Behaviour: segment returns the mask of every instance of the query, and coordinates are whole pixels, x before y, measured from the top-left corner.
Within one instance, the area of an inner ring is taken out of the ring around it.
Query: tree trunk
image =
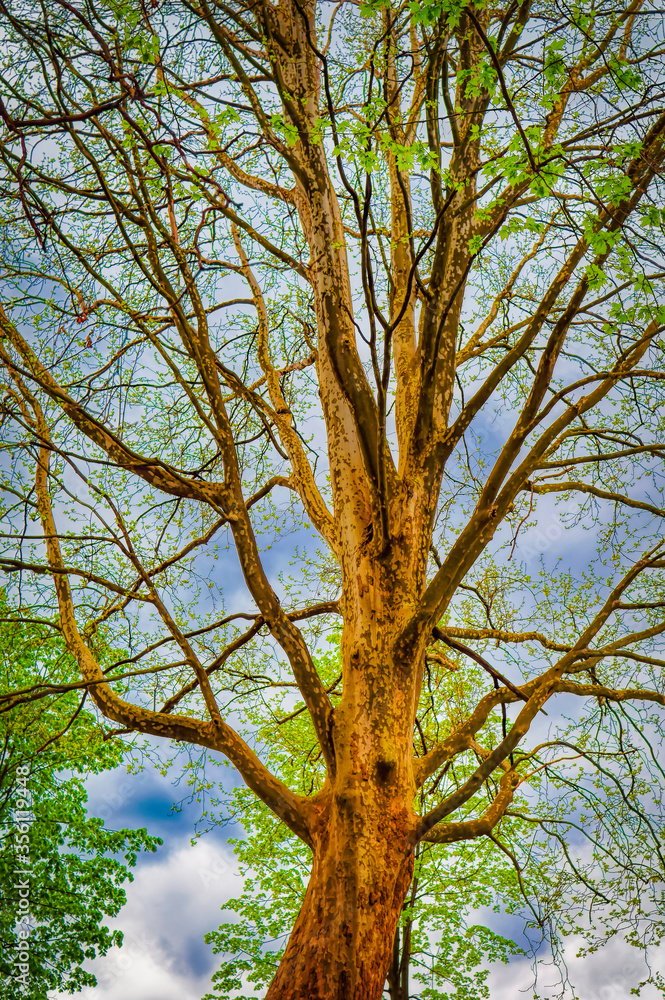
[[[412,878],[418,821],[413,805],[416,789],[413,770],[413,725],[425,645],[396,656],[395,647],[410,612],[409,589],[416,574],[409,560],[379,558],[359,545],[344,566],[345,626],[341,644],[344,679],[343,695],[330,722],[334,764],[308,818],[313,850],[313,865],[308,889],[285,952],[265,1000],[381,1000],[391,962],[397,923]],[[407,503],[399,514],[407,520],[401,531],[406,536],[415,518],[408,520],[409,508]]]
[[[280,966],[267,994],[266,1000],[381,1000],[390,963],[397,922],[410,882],[413,869],[412,839],[409,832],[406,811],[393,799],[395,807],[380,801],[375,789],[367,787],[353,803],[349,797],[332,794],[333,805],[323,835],[315,845],[313,867],[307,892]]]
[[[406,943],[405,937],[400,942],[400,927],[396,931],[393,945],[391,961],[387,976],[387,988],[389,1000],[408,1000],[408,962],[404,963],[405,955],[403,949]]]

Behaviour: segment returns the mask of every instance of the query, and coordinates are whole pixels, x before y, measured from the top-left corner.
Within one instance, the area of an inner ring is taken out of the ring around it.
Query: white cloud
[[[82,1000],[199,1000],[209,988],[210,976],[216,965],[216,959],[202,938],[206,932],[217,928],[223,919],[220,910],[224,902],[241,891],[242,881],[230,849],[205,839],[192,846],[187,839],[160,859],[141,864],[135,873],[134,883],[127,885],[127,903],[117,919],[108,922],[111,927],[119,927],[125,935],[122,948],[115,949],[106,956],[86,964],[97,975],[98,987],[79,994]]]
[[[570,985],[563,994],[566,1000],[630,1000],[632,988],[648,974],[640,953],[621,939],[614,939],[595,953],[586,957],[578,957],[577,953],[582,941],[571,937],[564,948],[564,960]],[[530,999],[533,994],[534,976],[530,961],[524,959],[512,961],[508,966],[497,967],[491,972],[488,983],[492,1000],[518,1000],[522,996]],[[542,965],[538,974],[538,995],[554,998],[561,995],[562,983],[558,970],[552,966]],[[665,950],[661,949],[651,956],[653,968],[661,971],[665,970]],[[646,987],[640,995],[642,1000],[656,1000],[661,995],[654,987]]]

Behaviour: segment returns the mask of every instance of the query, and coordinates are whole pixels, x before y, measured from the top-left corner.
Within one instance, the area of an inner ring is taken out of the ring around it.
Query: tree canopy
[[[656,744],[662,715],[663,556],[663,164],[663,14],[650,2],[516,0],[503,6],[458,2],[206,0],[0,0],[3,34],[0,175],[3,295],[0,354],[3,371],[3,570],[12,576],[21,613],[55,626],[78,664],[81,684],[117,732],[151,734],[220,752],[237,768],[248,787],[312,852],[311,878],[268,998],[380,998],[417,848],[494,836],[516,817],[559,844],[577,880],[569,892],[611,936],[621,924],[636,944],[657,938],[661,771]],[[305,712],[321,774],[304,787],[261,746],[275,744],[285,712]],[[614,888],[600,896],[565,846],[573,827],[593,837],[590,857]],[[520,545],[531,525],[546,530],[555,509],[565,529],[539,562],[522,558]],[[442,714],[435,696],[451,668],[463,694]],[[317,665],[339,643],[340,671],[330,679]],[[486,687],[465,681],[477,667]],[[106,648],[127,651],[102,663]]]

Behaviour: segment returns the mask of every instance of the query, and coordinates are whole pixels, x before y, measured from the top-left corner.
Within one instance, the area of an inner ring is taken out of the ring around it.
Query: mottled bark
[[[385,787],[390,779],[381,772],[371,780],[360,778],[354,785],[347,784],[346,790],[333,793],[327,822],[315,839],[313,869],[306,896],[278,971],[267,995],[267,1000],[381,1000],[391,956],[396,926],[413,871],[412,824],[400,798]]]

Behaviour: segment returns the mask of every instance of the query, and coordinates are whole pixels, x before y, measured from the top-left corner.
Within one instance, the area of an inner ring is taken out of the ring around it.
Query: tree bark
[[[331,814],[315,842],[313,866],[308,889],[281,963],[265,1000],[381,1000],[390,963],[397,922],[410,882],[413,869],[413,855],[411,827],[403,807],[396,799],[390,804],[376,788],[367,787],[356,795],[333,795]]]
[[[411,880],[419,819],[413,807],[416,788],[413,770],[412,726],[418,683],[417,657],[401,664],[391,655],[405,612],[401,606],[399,573],[374,561],[357,560],[357,578],[345,589],[348,620],[341,645],[346,679],[343,697],[333,715],[331,736],[334,749],[334,765],[309,814],[310,840],[314,855],[310,883],[281,964],[267,995],[267,1000],[378,1000],[382,997],[399,917]],[[375,598],[369,611],[362,606],[371,591]]]
[[[386,984],[389,1000],[409,1000],[409,969],[410,947],[410,921],[404,928],[400,937],[400,927],[396,929],[393,946],[391,962],[388,971]]]

